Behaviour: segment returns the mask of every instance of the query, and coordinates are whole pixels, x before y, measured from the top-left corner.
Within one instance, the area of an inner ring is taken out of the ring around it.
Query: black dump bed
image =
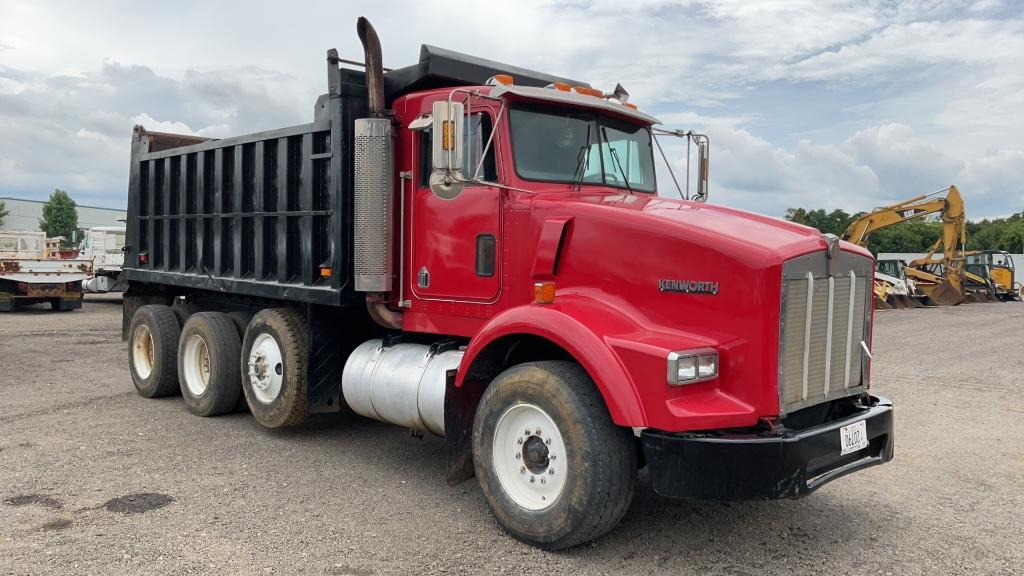
[[[217,140],[198,137],[149,132],[139,125],[133,135],[129,187],[125,278],[130,282],[329,305],[364,302],[352,289],[353,121],[367,115],[365,72],[340,68],[336,51],[328,52],[329,92],[316,101],[313,123],[237,137]],[[511,73],[521,84],[542,85],[557,81],[583,84],[424,45],[418,64],[384,74],[387,102],[403,94],[428,88],[481,84],[494,74]]]

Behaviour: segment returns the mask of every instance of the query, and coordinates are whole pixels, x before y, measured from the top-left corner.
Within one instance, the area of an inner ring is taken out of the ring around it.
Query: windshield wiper
[[[574,174],[574,179],[573,184],[570,190],[579,190],[582,184],[586,171],[589,167],[589,158],[591,147],[591,125],[588,123],[586,135],[587,140],[585,145],[580,148],[577,165]]]
[[[633,192],[628,182],[628,180],[623,169],[616,150],[611,145],[607,134],[606,127],[602,125],[601,130],[606,144],[607,144],[612,157],[618,169],[627,190],[633,195]]]

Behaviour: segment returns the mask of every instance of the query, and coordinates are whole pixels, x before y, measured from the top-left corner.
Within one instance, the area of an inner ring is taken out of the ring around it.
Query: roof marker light
[[[583,86],[574,86],[573,89],[576,93],[597,97],[602,97],[604,93],[599,90]]]
[[[638,109],[637,105],[632,103],[625,103],[624,105],[629,108],[636,110]]]
[[[571,86],[569,84],[560,82],[554,82],[546,87],[551,88],[559,91],[568,92],[571,90]]]
[[[513,78],[511,75],[503,74],[496,74],[487,80],[486,85],[490,86],[507,85],[513,85]]]

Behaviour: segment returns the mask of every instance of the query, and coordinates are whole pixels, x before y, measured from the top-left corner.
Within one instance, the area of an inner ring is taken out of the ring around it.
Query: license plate
[[[866,422],[862,420],[840,428],[841,455],[845,455],[868,447],[869,443],[866,431]]]

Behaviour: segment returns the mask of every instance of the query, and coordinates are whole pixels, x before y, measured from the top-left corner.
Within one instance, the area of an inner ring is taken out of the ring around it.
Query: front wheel
[[[600,395],[586,372],[574,362],[545,361],[518,365],[500,374],[485,391],[476,414],[473,432],[473,451],[475,472],[488,505],[501,525],[518,539],[551,550],[566,548],[594,539],[611,530],[627,512],[634,491],[637,463],[636,445],[630,431],[614,424]]]

